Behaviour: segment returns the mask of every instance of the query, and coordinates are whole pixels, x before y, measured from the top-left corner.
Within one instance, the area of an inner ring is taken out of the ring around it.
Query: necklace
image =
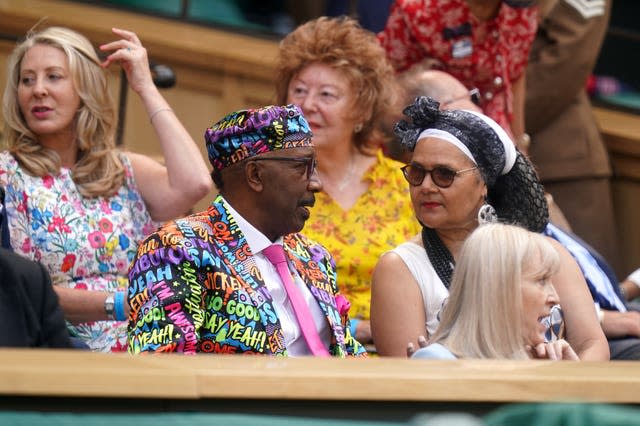
[[[340,182],[337,186],[338,191],[343,191],[344,189],[351,180],[355,172],[356,164],[356,162],[352,156],[349,165],[347,172],[343,177]]]
[[[451,279],[455,263],[453,257],[448,249],[434,230],[425,226],[424,225],[422,232],[422,239],[425,250],[437,274],[448,290],[451,283]]]
[[[331,178],[328,174],[319,171],[321,179],[323,183],[331,183],[330,186],[334,187],[338,192],[342,192],[347,186],[351,181],[356,171],[356,161],[352,155],[349,162],[346,173],[344,175],[340,180],[336,182],[336,180]]]

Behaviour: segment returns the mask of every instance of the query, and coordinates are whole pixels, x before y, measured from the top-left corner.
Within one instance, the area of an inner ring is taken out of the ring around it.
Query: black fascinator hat
[[[458,110],[440,110],[438,101],[427,97],[418,97],[413,104],[406,107],[403,112],[410,120],[402,120],[396,123],[394,130],[401,142],[409,151],[413,151],[417,142],[424,143],[427,136],[441,137],[455,141],[456,146],[465,151],[477,165],[488,189],[488,201],[495,209],[500,221],[522,226],[534,232],[542,232],[548,223],[548,208],[543,187],[531,162],[519,152],[505,131],[492,119],[482,114],[470,111]]]

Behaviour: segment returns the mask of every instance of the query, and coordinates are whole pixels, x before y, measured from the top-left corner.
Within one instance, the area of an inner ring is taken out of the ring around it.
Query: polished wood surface
[[[368,360],[256,357],[202,355],[198,356],[167,355],[133,356],[125,354],[102,354],[78,351],[61,351],[26,349],[0,349],[0,396],[45,396],[86,398],[249,399],[398,401],[487,402],[497,403],[535,401],[592,401],[618,403],[640,403],[640,363],[618,362],[480,361],[476,360],[436,361],[372,358]]]
[[[640,221],[637,214],[640,210],[640,115],[601,107],[593,107],[594,114],[608,149],[613,170],[612,187],[614,205],[619,238],[620,249],[625,275],[640,267]],[[626,275],[617,277],[622,280]]]
[[[596,120],[606,142],[610,154],[615,155],[622,155],[629,156],[633,158],[640,158],[640,115],[636,114],[598,107],[594,107],[593,109]],[[636,166],[635,168],[617,168],[617,176],[632,177],[640,180],[640,167]]]

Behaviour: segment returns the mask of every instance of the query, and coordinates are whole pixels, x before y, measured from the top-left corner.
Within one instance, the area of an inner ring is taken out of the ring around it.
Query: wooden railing
[[[26,349],[0,349],[0,401],[9,397],[29,410],[44,410],[54,408],[43,405],[43,397],[54,398],[52,404],[57,411],[83,411],[99,409],[105,411],[129,410],[137,405],[131,401],[140,399],[166,401],[173,411],[190,407],[197,410],[213,411],[215,406],[227,411],[234,400],[250,401],[259,413],[273,412],[273,407],[279,405],[283,414],[305,415],[304,411],[324,407],[325,415],[336,415],[335,407],[348,408],[350,402],[359,402],[368,408],[358,415],[369,418],[384,417],[383,410],[403,409],[402,417],[422,411],[436,410],[444,404],[462,412],[477,404],[496,405],[517,402],[554,402],[571,401],[639,404],[640,400],[640,364],[628,361],[614,362],[490,361],[471,360],[439,361],[381,358],[349,359],[246,357],[235,355],[210,355],[188,356],[173,354],[138,356],[123,354],[103,354],[87,352]],[[148,406],[141,404],[137,410],[143,411]],[[285,404],[277,404],[273,401],[289,401]],[[0,409],[8,408],[0,402]]]
[[[613,190],[614,204],[623,266],[626,272],[631,272],[640,266],[640,222],[638,214],[640,210],[640,115],[602,108],[594,108],[595,116],[608,148],[614,173],[613,184]],[[624,280],[624,276],[619,278]]]

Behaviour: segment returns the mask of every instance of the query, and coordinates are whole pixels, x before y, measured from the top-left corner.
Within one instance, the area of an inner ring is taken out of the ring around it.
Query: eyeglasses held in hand
[[[444,166],[438,166],[433,169],[429,170],[417,164],[409,164],[401,168],[405,178],[410,185],[417,186],[422,184],[427,174],[429,174],[434,184],[441,188],[447,188],[451,186],[456,176],[463,173],[477,169],[477,166],[470,168],[456,171]]]
[[[468,97],[476,106],[480,106],[481,100],[479,89],[473,87],[467,94],[447,100],[441,103],[443,107],[464,99]]]
[[[259,157],[255,158],[251,158],[251,161],[285,161],[303,163],[306,167],[305,173],[306,175],[306,179],[310,179],[316,169],[317,165],[317,161],[315,157],[294,158],[288,157]]]

